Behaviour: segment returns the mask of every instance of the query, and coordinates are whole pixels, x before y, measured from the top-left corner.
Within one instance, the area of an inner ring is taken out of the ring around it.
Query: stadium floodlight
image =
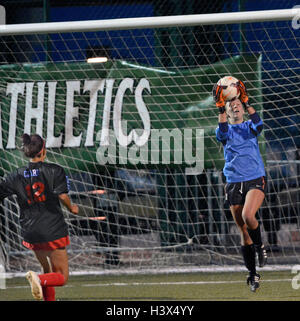
[[[93,58],[88,58],[87,61],[89,63],[104,63],[108,61],[108,58],[106,57],[91,57]]]

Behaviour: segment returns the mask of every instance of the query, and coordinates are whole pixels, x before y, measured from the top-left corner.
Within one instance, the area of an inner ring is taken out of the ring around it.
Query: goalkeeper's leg
[[[256,273],[255,256],[255,248],[253,242],[248,233],[247,226],[244,221],[242,215],[243,209],[243,205],[231,205],[230,208],[232,214],[236,224],[240,230],[241,238],[241,250],[245,266],[249,272],[249,277],[247,278],[247,282],[250,286],[251,291],[255,292],[259,288],[259,284],[260,276]]]
[[[242,213],[243,219],[247,226],[248,233],[253,242],[254,243],[258,258],[258,263],[260,267],[264,266],[267,261],[267,254],[264,246],[262,242],[260,227],[260,225],[255,216],[261,205],[264,199],[264,192],[258,189],[252,189],[248,191],[245,199],[245,202]]]

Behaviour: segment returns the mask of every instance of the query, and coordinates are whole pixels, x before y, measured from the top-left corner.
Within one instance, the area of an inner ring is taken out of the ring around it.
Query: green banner
[[[197,158],[197,140],[196,129],[204,130],[204,167],[221,169],[223,165],[223,151],[215,138],[218,116],[211,94],[213,85],[220,78],[226,75],[232,75],[246,82],[254,106],[258,111],[262,111],[261,76],[261,56],[245,55],[224,60],[212,65],[181,71],[173,71],[163,70],[124,61],[111,61],[104,64],[71,63],[8,65],[0,66],[0,88],[1,110],[0,149],[1,171],[10,171],[26,162],[20,150],[22,133],[39,133],[45,138],[48,151],[48,160],[59,163],[68,170],[99,171],[103,166],[142,167],[157,168],[167,166],[192,167],[191,162],[187,163],[178,142],[185,143],[184,129],[193,129],[190,143],[193,156]],[[166,148],[170,150],[170,157],[164,154]],[[163,137],[170,140],[164,146]]]

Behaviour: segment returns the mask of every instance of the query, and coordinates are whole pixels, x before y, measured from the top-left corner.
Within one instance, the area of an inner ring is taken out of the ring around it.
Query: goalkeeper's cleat
[[[38,273],[36,273],[32,271],[28,271],[26,274],[26,277],[29,282],[31,287],[31,291],[34,298],[38,300],[42,300],[43,298],[43,293],[39,278],[37,274]]]
[[[256,273],[257,274],[250,274],[250,275],[247,279],[247,285],[249,285],[252,292],[256,292],[257,289],[259,289],[260,283],[259,285],[260,279],[260,275]]]
[[[266,265],[267,261],[267,253],[265,248],[264,245],[260,245],[262,246],[255,246],[256,251],[257,255],[258,263],[259,267],[262,267]]]

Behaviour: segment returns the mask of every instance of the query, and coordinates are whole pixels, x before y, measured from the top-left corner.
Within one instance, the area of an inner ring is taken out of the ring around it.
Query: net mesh
[[[300,241],[299,220],[299,122],[300,118],[299,91],[299,29],[294,29],[291,20],[242,24],[70,33],[44,35],[0,36],[1,148],[0,152],[2,176],[27,163],[20,150],[20,137],[24,132],[41,134],[46,140],[48,161],[58,163],[64,167],[70,180],[70,196],[74,202],[80,204],[81,215],[77,216],[64,212],[69,228],[71,243],[69,250],[71,270],[150,269],[157,270],[163,267],[188,268],[209,265],[212,269],[218,266],[241,265],[240,237],[224,198],[223,152],[215,137],[217,114],[211,94],[213,84],[224,75],[233,75],[246,83],[251,103],[264,120],[264,131],[259,141],[266,168],[268,185],[266,199],[259,212],[264,242],[268,248],[270,264],[290,264],[298,262]],[[19,210],[13,197],[5,200],[2,208],[0,233],[8,271],[21,272],[38,264],[22,244],[18,219]],[[85,59],[100,55],[108,57],[108,62],[100,64],[88,64]]]

